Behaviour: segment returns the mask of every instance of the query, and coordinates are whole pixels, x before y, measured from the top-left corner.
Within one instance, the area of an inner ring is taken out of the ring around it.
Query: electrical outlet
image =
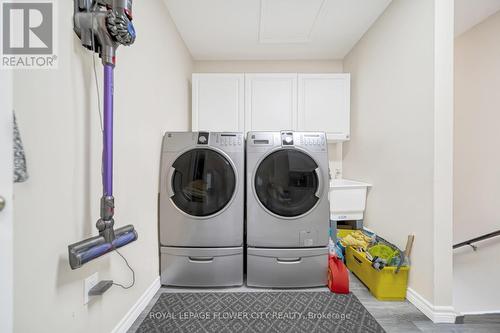
[[[88,304],[89,300],[89,292],[98,282],[98,274],[97,272],[95,273],[84,280],[84,305]]]

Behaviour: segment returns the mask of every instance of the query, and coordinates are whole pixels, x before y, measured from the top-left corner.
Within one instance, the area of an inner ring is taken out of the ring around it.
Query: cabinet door
[[[245,130],[264,131],[293,130],[297,128],[297,74],[245,74]]]
[[[244,74],[193,74],[192,79],[192,131],[202,130],[215,131],[244,131]]]
[[[298,74],[298,128],[302,131],[323,131],[327,133],[327,138],[331,141],[344,141],[349,139],[350,135],[350,74],[345,73],[341,74]]]

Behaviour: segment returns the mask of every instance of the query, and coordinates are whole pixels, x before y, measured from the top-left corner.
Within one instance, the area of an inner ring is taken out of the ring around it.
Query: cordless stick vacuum
[[[103,194],[100,203],[100,218],[96,224],[99,235],[68,246],[70,267],[76,269],[84,264],[109,252],[137,240],[138,236],[132,224],[114,230],[113,166],[113,72],[115,65],[115,54],[119,45],[131,45],[135,40],[136,35],[132,22],[132,0],[74,0],[74,31],[80,39],[83,46],[90,50],[99,54],[104,67],[104,103],[103,126],[103,145],[102,168]]]

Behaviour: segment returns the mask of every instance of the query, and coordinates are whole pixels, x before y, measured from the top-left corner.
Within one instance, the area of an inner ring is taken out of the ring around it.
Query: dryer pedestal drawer
[[[256,287],[297,288],[323,286],[327,285],[328,257],[328,247],[316,248],[286,249],[254,248],[249,247],[247,250],[247,285]]]
[[[243,247],[223,248],[192,248],[160,247],[160,259],[161,281],[162,285],[197,287],[212,287],[239,286],[243,284]]]

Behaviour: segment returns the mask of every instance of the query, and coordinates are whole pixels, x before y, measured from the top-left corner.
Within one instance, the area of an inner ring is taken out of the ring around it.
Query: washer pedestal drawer
[[[297,288],[327,286],[328,258],[328,247],[314,248],[288,248],[284,249],[268,248],[257,248],[247,247],[247,286],[274,288]]]
[[[162,285],[194,287],[212,287],[241,286],[243,283],[243,247],[221,248],[189,248],[167,247],[160,247],[160,261],[161,281]]]

